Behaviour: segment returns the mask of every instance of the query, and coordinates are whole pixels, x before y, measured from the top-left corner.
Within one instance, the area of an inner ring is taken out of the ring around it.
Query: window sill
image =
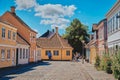
[[[5,59],[1,59],[1,61],[5,61]]]
[[[2,40],[6,40],[6,38],[2,38]]]
[[[7,59],[7,61],[10,61],[10,59]]]

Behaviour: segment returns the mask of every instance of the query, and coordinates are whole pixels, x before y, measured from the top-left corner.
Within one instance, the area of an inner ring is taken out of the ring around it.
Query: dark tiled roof
[[[41,37],[37,39],[37,46],[43,48],[73,48],[68,44],[67,40],[63,39],[59,34],[55,33],[54,35],[49,38],[44,37],[46,38]]]
[[[54,32],[48,30],[47,32],[46,32],[41,36],[38,38],[43,37],[47,37],[48,38],[55,34]]]
[[[18,32],[17,34],[17,43],[20,44],[26,45],[30,45]]]

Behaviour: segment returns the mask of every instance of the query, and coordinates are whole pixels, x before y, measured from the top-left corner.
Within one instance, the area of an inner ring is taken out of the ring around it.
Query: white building
[[[107,20],[108,32],[108,44],[109,52],[112,53],[116,51],[120,48],[120,0],[117,0],[117,2],[115,4],[109,11],[106,15]]]
[[[17,44],[16,57],[16,65],[24,64],[28,64],[29,62],[29,49],[30,45],[29,44],[21,35],[17,33]]]

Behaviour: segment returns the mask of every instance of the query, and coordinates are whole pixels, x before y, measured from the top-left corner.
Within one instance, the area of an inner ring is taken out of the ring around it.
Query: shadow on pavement
[[[18,76],[15,75],[19,74],[23,74],[21,73],[27,72],[33,70],[35,70],[34,67],[41,66],[48,66],[51,64],[49,62],[45,61],[46,62],[42,61],[40,62],[34,63],[24,64],[26,65],[21,65],[13,67],[3,68],[0,69],[0,80],[9,80]],[[10,76],[10,75],[14,75],[15,76]]]

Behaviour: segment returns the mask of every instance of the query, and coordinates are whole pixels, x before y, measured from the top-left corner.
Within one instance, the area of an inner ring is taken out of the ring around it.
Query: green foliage
[[[99,69],[100,67],[100,57],[98,55],[96,58],[95,65],[96,69]]]
[[[116,78],[120,80],[120,50],[118,53],[113,55],[113,60],[112,58],[113,61],[112,66],[112,70],[115,77]]]
[[[81,52],[82,54],[82,46],[83,46],[81,41],[84,40],[86,42],[88,42],[89,38],[89,34],[87,33],[88,29],[88,27],[82,24],[78,19],[74,19],[71,23],[69,27],[66,28],[66,30],[65,35],[64,33],[62,37],[66,39],[68,39],[69,44],[74,48],[74,52]]]
[[[111,74],[112,72],[111,65],[112,67],[112,61],[108,53],[104,53],[101,60],[100,66],[101,70],[107,71],[106,72]]]

